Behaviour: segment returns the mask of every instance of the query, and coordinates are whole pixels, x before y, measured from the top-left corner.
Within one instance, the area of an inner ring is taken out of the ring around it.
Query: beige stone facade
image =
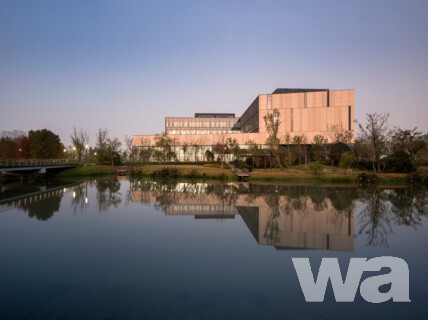
[[[266,114],[274,112],[278,113],[280,122],[279,136],[283,137],[288,133],[292,138],[296,135],[305,135],[309,144],[317,134],[329,139],[328,126],[339,126],[345,130],[354,131],[354,90],[302,89],[277,89],[271,94],[260,94],[238,120],[236,126],[239,130],[228,133],[207,133],[175,134],[170,136],[175,139],[176,145],[182,145],[186,143],[190,145],[209,146],[215,145],[221,137],[226,139],[230,137],[237,140],[238,144],[243,145],[249,140],[263,146],[268,136],[263,118]],[[155,135],[138,135],[133,137],[133,145],[138,148],[155,146]],[[168,119],[180,119],[178,118],[166,118],[166,132],[168,132],[167,126],[172,122]],[[227,124],[229,130],[231,124]]]

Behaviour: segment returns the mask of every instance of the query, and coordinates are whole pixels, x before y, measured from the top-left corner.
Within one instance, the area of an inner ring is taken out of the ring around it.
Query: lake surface
[[[310,319],[427,319],[426,302],[428,295],[428,189],[398,188],[367,188],[328,186],[306,186],[242,183],[168,182],[145,180],[112,179],[90,181],[81,183],[57,182],[44,186],[3,185],[0,198],[0,319]],[[327,288],[324,303],[306,303],[291,258],[308,256],[316,277],[322,258],[337,257],[343,274],[346,274],[350,257],[394,256],[406,260],[410,271],[410,303],[395,303],[391,301],[379,304],[367,303],[357,291],[354,303],[336,303],[330,283]]]

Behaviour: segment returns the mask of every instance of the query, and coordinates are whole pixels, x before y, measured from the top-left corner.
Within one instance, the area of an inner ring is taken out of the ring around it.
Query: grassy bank
[[[345,173],[341,172],[328,172],[315,174],[310,172],[298,172],[276,169],[255,169],[250,174],[249,181],[302,181],[325,182],[354,183],[359,183],[358,175],[362,171]],[[388,184],[402,184],[407,183],[407,174],[401,173],[378,173],[379,183]]]
[[[164,165],[147,165],[136,167],[135,175],[141,177],[165,177],[207,179],[238,180],[229,168],[209,167],[205,165],[176,165],[166,164]],[[359,184],[358,175],[362,171],[345,173],[343,172],[326,172],[315,174],[311,172],[300,172],[277,169],[254,169],[250,174],[249,181],[265,181],[288,182],[315,182],[334,183]],[[401,173],[378,173],[379,184],[407,184],[407,174]]]
[[[129,172],[132,176],[139,177],[184,178],[201,179],[238,180],[230,169],[226,167],[222,170],[220,167],[204,165],[179,165],[167,164],[163,165],[157,164],[155,165],[146,165],[136,166],[134,170]],[[359,183],[358,175],[362,171],[345,173],[341,172],[326,172],[315,174],[311,172],[300,172],[277,169],[254,169],[250,174],[249,181],[296,182],[314,182],[355,184]],[[60,174],[61,177],[68,177],[72,178],[81,177],[90,177],[116,175],[118,167],[90,164],[88,166],[71,169]],[[379,184],[407,184],[407,175],[403,173],[378,173]]]
[[[69,177],[94,177],[99,176],[116,175],[117,173],[117,167],[102,165],[92,164],[88,164],[88,166],[84,166],[67,170],[63,172],[58,176],[66,178]]]
[[[167,164],[165,165],[147,165],[136,167],[133,173],[134,175],[142,177],[151,177],[155,176],[168,178],[171,173],[176,178],[187,178],[210,179],[235,180],[237,179],[231,170],[225,166],[223,169],[219,168],[200,165],[173,165]]]

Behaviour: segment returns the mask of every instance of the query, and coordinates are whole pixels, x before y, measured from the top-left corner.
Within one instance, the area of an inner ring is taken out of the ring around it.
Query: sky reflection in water
[[[58,184],[26,190],[21,186],[14,190],[13,186],[4,187],[0,201],[0,247],[2,254],[0,269],[0,318],[168,318],[172,319],[229,318],[273,319],[302,318],[396,318],[405,317],[424,318],[424,303],[428,282],[425,275],[428,265],[424,256],[427,237],[428,189],[300,186],[242,183],[206,183],[114,180],[93,181],[75,184]],[[372,257],[384,255],[397,256],[406,260],[410,269],[410,291],[412,303],[400,304],[389,302],[378,305],[366,303],[358,294],[354,303],[335,303],[330,285],[324,303],[305,303],[290,257],[310,257],[313,270],[317,271],[322,257],[338,257],[343,274],[351,257]],[[21,189],[32,196],[18,195]],[[12,201],[5,200],[8,194],[16,198]]]

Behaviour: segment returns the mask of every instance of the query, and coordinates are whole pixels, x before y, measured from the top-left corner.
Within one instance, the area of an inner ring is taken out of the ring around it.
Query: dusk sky
[[[355,118],[362,121],[365,113],[390,112],[390,126],[398,125],[404,128],[418,127],[428,132],[428,1],[169,1],[0,1],[0,130],[25,130],[47,128],[59,134],[64,144],[68,146],[73,126],[82,127],[90,134],[90,144],[94,146],[96,129],[107,127],[112,135],[123,139],[125,135],[154,134],[164,131],[164,116],[193,116],[195,112],[234,112],[239,117],[259,93],[271,93],[276,87],[306,88],[355,89]]]

